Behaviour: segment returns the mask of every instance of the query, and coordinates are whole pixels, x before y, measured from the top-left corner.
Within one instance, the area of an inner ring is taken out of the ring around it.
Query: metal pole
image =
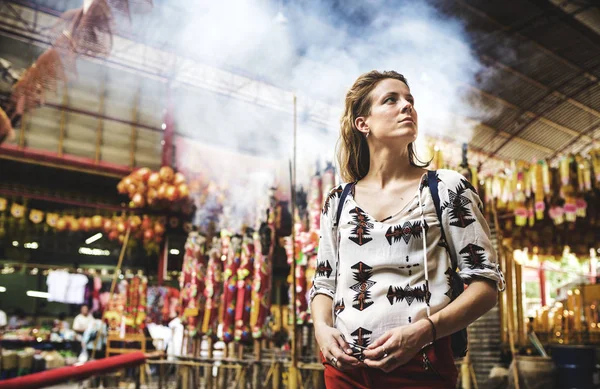
[[[297,137],[297,98],[294,93],[293,100],[293,152],[290,179],[291,177],[291,204],[292,226],[291,238],[292,240],[292,258],[291,262],[292,284],[292,291],[291,295],[292,301],[292,310],[291,314],[292,320],[292,324],[290,337],[291,343],[291,364],[289,370],[289,389],[297,389],[297,379],[298,375],[297,366],[297,328],[296,305],[297,294],[296,289],[297,284],[296,275],[296,259],[295,240],[296,236],[295,221],[296,197],[296,159]]]

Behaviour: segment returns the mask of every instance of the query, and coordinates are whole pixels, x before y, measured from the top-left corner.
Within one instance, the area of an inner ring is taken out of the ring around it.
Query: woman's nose
[[[402,113],[412,113],[412,104],[409,103],[411,102],[406,102],[402,108]]]

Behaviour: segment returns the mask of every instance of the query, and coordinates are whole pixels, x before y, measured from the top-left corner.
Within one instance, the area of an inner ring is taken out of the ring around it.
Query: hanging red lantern
[[[145,167],[138,169],[135,173],[135,174],[142,182],[146,183],[152,173],[152,172],[149,168]]]
[[[177,186],[181,184],[187,183],[186,182],[185,176],[182,173],[178,172],[176,173],[175,174],[173,180],[173,184]]]
[[[129,187],[133,182],[132,178],[129,176],[127,176],[121,181],[126,189],[130,188]]]
[[[157,198],[160,199],[165,199],[166,197],[167,188],[169,185],[165,183],[162,183],[158,189],[157,194]]]
[[[140,227],[141,223],[142,222],[140,217],[136,215],[129,218],[129,224],[132,230],[136,230]]]
[[[189,197],[190,193],[189,188],[185,183],[181,183],[183,184],[178,185],[178,190],[180,198],[184,199],[188,197]]]
[[[71,217],[69,220],[68,227],[70,230],[71,231],[79,231],[80,227],[79,220]]]
[[[91,218],[92,227],[95,229],[100,229],[103,225],[103,217],[99,215],[96,215]]]
[[[126,194],[127,192],[127,187],[122,179],[118,184],[117,187],[118,192],[121,194]]]
[[[165,228],[163,224],[159,223],[155,223],[154,228],[154,233],[157,235],[163,235],[165,231]]]
[[[105,233],[109,233],[113,228],[113,223],[112,219],[106,218],[103,223],[103,228],[105,232]]]
[[[112,241],[118,239],[119,235],[118,231],[114,230],[108,233],[108,239]]]
[[[116,228],[119,233],[123,233],[126,231],[127,227],[127,223],[121,219],[117,222],[116,227]]]
[[[148,216],[144,215],[142,221],[141,228],[144,230],[151,229],[152,227],[152,221]]]
[[[174,177],[174,172],[172,168],[168,166],[162,166],[159,171],[160,177],[162,181],[167,183],[171,183]]]
[[[159,174],[160,173],[154,172],[150,174],[150,175],[147,182],[150,187],[157,188],[161,185],[161,178]]]
[[[145,206],[145,200],[142,194],[138,193],[135,193],[132,198],[132,202],[135,208],[141,208]]]
[[[169,200],[170,201],[176,201],[178,197],[178,192],[176,187],[172,185],[168,185],[165,192],[165,198]]]
[[[152,229],[148,229],[144,231],[144,239],[147,241],[152,240],[152,239],[154,236],[154,231]]]
[[[65,218],[59,218],[57,222],[56,223],[56,229],[59,231],[63,231],[67,229],[67,220],[66,222]]]

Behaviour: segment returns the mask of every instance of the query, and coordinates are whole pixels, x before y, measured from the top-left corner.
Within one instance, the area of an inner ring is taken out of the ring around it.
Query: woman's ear
[[[361,116],[362,117],[357,117],[354,122],[354,125],[356,129],[365,135],[367,135],[370,131],[370,130],[366,122],[366,118]]]

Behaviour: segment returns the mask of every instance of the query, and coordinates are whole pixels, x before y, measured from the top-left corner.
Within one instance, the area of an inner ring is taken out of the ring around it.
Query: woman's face
[[[403,138],[409,143],[416,139],[418,132],[418,114],[414,107],[414,99],[408,87],[404,82],[394,79],[386,79],[379,82],[370,94],[372,103],[370,114],[362,121],[357,117],[356,125],[358,129],[364,132],[369,129],[371,137],[380,140],[388,138]]]

